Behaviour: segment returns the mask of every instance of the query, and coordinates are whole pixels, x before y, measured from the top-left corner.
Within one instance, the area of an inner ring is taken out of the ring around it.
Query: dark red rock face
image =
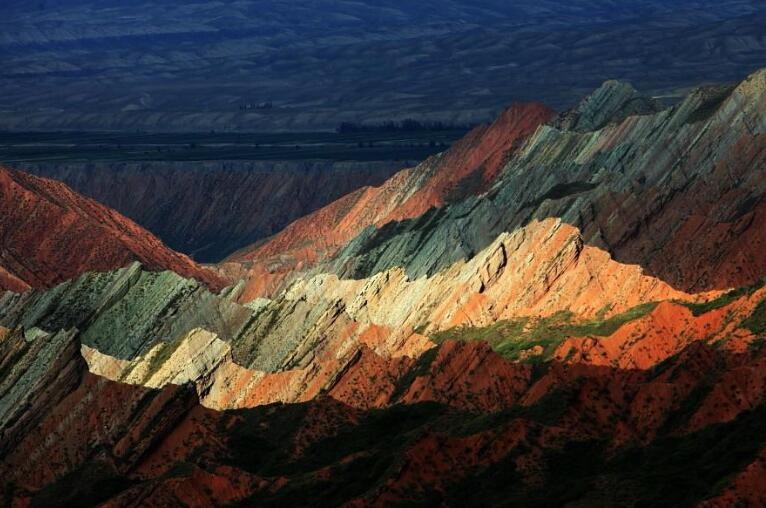
[[[64,184],[0,167],[0,287],[18,291],[31,287],[50,287],[88,271],[107,271],[122,267],[136,260],[152,270],[171,270],[185,276],[195,278],[217,290],[226,284],[210,271],[196,264],[186,256],[171,250],[153,235],[119,213],[76,193]]]

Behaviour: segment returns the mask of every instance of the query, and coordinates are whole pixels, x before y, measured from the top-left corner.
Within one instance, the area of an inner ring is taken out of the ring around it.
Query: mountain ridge
[[[763,69],[731,89],[698,88],[676,105],[648,111],[633,89],[611,82],[572,112],[556,116],[542,105],[517,105],[491,125],[478,128],[446,152],[391,177],[379,187],[360,189],[297,221],[262,244],[239,253],[216,268],[233,284],[216,294],[196,279],[133,264],[107,272],[89,271],[54,287],[0,294],[0,445],[1,498],[62,506],[76,498],[111,506],[192,504],[211,506],[230,504],[387,506],[393,504],[646,505],[716,506],[735,503],[763,504],[766,392],[766,262],[763,249],[766,148],[766,73]]]

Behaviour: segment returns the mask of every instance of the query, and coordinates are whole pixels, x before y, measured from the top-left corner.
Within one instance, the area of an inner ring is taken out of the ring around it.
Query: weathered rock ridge
[[[758,468],[766,439],[761,423],[766,385],[764,348],[760,344],[741,354],[696,344],[682,348],[653,369],[644,370],[552,362],[538,368],[501,359],[482,343],[445,343],[417,361],[404,358],[387,361],[365,352],[317,399],[298,405],[273,405],[223,413],[201,407],[190,387],[169,384],[159,390],[110,381],[86,372],[74,335],[55,337],[8,332],[0,343],[0,366],[11,371],[0,386],[0,402],[21,392],[41,405],[14,405],[15,416],[2,415],[3,438],[0,497],[8,502],[66,506],[76,503],[128,506],[132,504],[217,506],[233,502],[264,505],[341,504],[384,506],[397,502],[475,505],[512,496],[517,502],[529,504],[656,502],[762,502]],[[730,484],[715,484],[724,476],[732,479]],[[56,363],[45,359],[55,349]]]

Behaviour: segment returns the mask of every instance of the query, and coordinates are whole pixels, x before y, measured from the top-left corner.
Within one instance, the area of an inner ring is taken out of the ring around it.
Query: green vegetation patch
[[[650,302],[632,308],[620,314],[607,319],[598,319],[576,322],[572,313],[568,311],[562,311],[547,317],[537,319],[531,318],[522,318],[511,320],[503,320],[485,327],[456,327],[432,334],[431,339],[438,343],[448,340],[468,341],[475,340],[485,341],[497,352],[507,358],[520,361],[522,353],[536,346],[543,347],[543,354],[531,357],[530,361],[542,361],[550,357],[558,345],[568,337],[579,337],[592,336],[601,337],[611,335],[626,323],[643,317],[652,311],[658,302]]]
[[[741,323],[741,326],[756,334],[760,335],[766,333],[766,299],[762,299],[758,304],[753,311],[750,316]]]
[[[765,279],[748,286],[744,286],[730,291],[710,301],[698,303],[682,302],[677,302],[690,309],[694,316],[699,316],[716,309],[721,308],[733,302],[742,297],[750,296],[766,284],[766,279]]]

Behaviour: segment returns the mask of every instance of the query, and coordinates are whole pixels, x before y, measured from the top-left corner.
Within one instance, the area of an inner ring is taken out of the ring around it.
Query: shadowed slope
[[[354,162],[309,161],[303,162],[216,161],[208,162],[63,163],[57,162],[24,166],[24,171],[62,181],[77,191],[119,211],[159,237],[174,250],[185,253],[201,262],[217,262],[237,250],[278,232],[291,222],[365,185],[379,184],[406,164],[391,162]]]
[[[596,248],[582,245],[574,228],[553,219],[530,225],[512,235],[505,234],[469,262],[462,261],[429,278],[409,281],[402,269],[394,269],[365,280],[341,280],[331,275],[320,275],[300,280],[274,300],[259,299],[244,307],[232,301],[236,290],[214,296],[198,283],[169,272],[154,273],[143,270],[136,264],[116,272],[87,274],[49,290],[38,290],[19,295],[8,293],[0,297],[0,324],[12,329],[37,330],[42,334],[77,329],[84,345],[96,351],[87,354],[91,369],[115,379],[156,386],[171,380],[202,380],[201,390],[212,407],[310,399],[334,381],[365,347],[383,357],[418,356],[432,345],[427,336],[457,325],[483,326],[520,316],[553,315],[566,310],[581,319],[617,315],[648,301],[691,298],[642,273],[638,267],[620,265]]]
[[[655,113],[627,87],[609,83],[562,121],[585,127],[566,130],[533,122],[507,137],[502,134],[527,119],[524,108],[499,120],[499,136],[481,129],[452,151],[398,175],[378,189],[366,189],[290,226],[305,236],[279,235],[261,248],[271,256],[243,259],[266,272],[297,269],[284,291],[240,305],[235,300],[273,282],[252,280],[217,295],[173,272],[147,272],[138,265],[107,273],[88,273],[48,290],[0,294],[0,496],[21,504],[60,505],[105,503],[109,506],[155,505],[364,506],[416,505],[631,506],[763,503],[761,458],[766,450],[766,263],[762,250],[765,73],[758,73],[734,89],[699,90],[676,107]],[[746,281],[733,291],[690,294],[673,287],[714,288]],[[405,220],[389,222],[399,212]]]
[[[231,278],[246,278],[241,301],[278,293],[301,273],[332,272],[343,278],[364,278],[402,266],[411,279],[434,274],[460,259],[471,259],[504,232],[514,232],[532,221],[555,217],[579,228],[582,242],[605,250],[619,263],[640,265],[645,272],[685,292],[726,289],[752,283],[766,270],[763,203],[766,160],[766,112],[765,71],[757,72],[737,86],[695,89],[681,104],[659,111],[654,101],[639,96],[631,86],[609,81],[575,109],[542,126],[550,113],[538,107],[513,107],[489,127],[478,129],[447,151],[413,169],[402,171],[379,187],[359,190],[296,222],[261,245],[237,253],[219,268]]]

